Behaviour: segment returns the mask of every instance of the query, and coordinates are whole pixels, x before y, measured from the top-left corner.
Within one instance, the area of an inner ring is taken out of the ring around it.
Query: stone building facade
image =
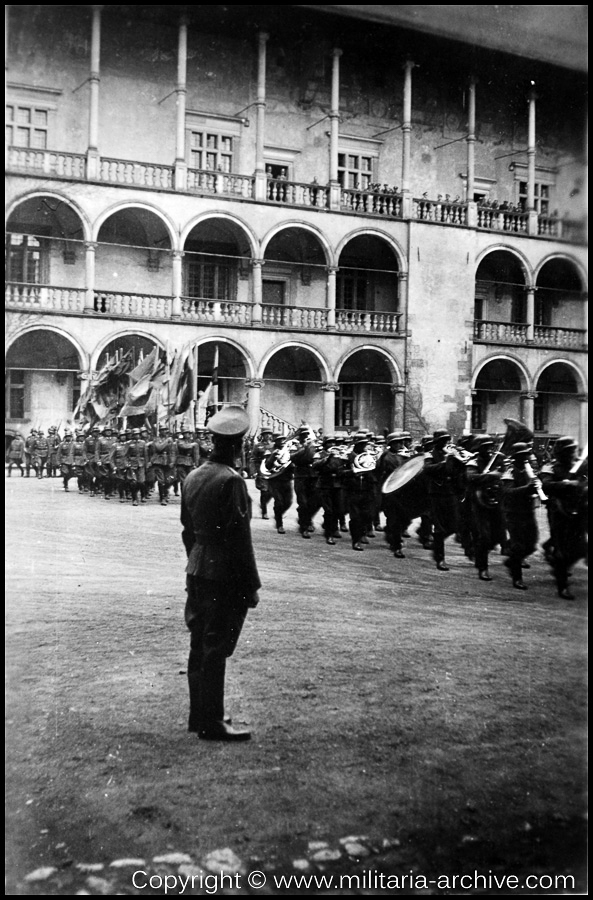
[[[8,6],[7,126],[6,434],[71,420],[77,400],[109,355],[191,346],[197,363],[198,389],[205,389],[218,358],[219,402],[246,402],[255,431],[264,424],[285,432],[302,420],[326,432],[406,428],[418,435],[442,426],[454,433],[503,432],[505,416],[524,420],[541,439],[568,432],[586,442],[587,279],[584,72],[465,41],[461,24],[458,40],[362,18],[343,18],[331,7],[74,6]]]

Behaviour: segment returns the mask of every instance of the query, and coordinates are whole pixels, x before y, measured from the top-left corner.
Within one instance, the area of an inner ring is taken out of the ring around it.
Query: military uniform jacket
[[[321,490],[338,489],[343,486],[343,478],[346,468],[346,460],[329,454],[313,463],[313,469],[319,477],[319,486]]]
[[[19,437],[15,437],[10,444],[8,457],[11,462],[20,462],[24,459],[25,441]]]
[[[535,492],[533,485],[525,470],[514,466],[504,473],[501,480],[504,512],[507,517],[514,519],[533,515]]]
[[[122,470],[126,468],[128,464],[127,459],[127,442],[116,440],[110,451],[110,461],[116,470]]]
[[[294,475],[295,479],[308,478],[315,477],[315,472],[313,471],[312,464],[317,448],[312,445],[307,445],[302,447],[290,454],[292,462],[294,466]]]
[[[26,453],[31,454],[34,448],[34,444],[36,439],[34,435],[28,435],[26,439],[25,438],[25,443],[24,448]]]
[[[175,463],[175,449],[173,440],[170,437],[166,438],[155,438],[150,446],[150,461],[151,465],[170,467]]]
[[[63,441],[57,449],[57,464],[60,466],[72,466],[74,463],[74,450],[75,446],[74,442],[70,440],[71,441]]]
[[[433,450],[431,454],[426,456],[424,470],[428,478],[428,493],[432,496],[450,497],[454,496],[454,492],[452,480],[452,468],[453,464],[452,459],[440,450]]]
[[[251,502],[244,479],[233,469],[224,464],[208,460],[203,465],[189,473],[183,485],[181,510],[182,538],[188,557],[186,571],[189,575],[215,582],[221,582],[249,595],[257,591],[261,585],[253,552],[250,523],[251,515]]]
[[[45,437],[41,437],[35,439],[33,446],[33,451],[37,457],[46,458],[49,453],[49,445],[47,440]]]
[[[148,461],[147,444],[143,439],[129,441],[126,446],[128,464],[131,469],[136,470],[147,467]]]
[[[199,449],[197,443],[194,441],[178,440],[175,445],[176,455],[176,464],[178,465],[190,467],[197,467],[199,463]]]
[[[110,463],[111,451],[116,439],[112,437],[111,438],[101,437],[97,442],[95,450],[95,461],[104,465],[108,465]]]
[[[73,464],[80,467],[84,466],[87,460],[87,455],[86,450],[85,443],[82,439],[81,441],[73,441]]]

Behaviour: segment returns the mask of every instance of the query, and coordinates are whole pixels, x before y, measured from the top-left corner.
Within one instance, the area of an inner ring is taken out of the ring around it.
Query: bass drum
[[[425,456],[418,456],[411,459],[389,475],[382,487],[383,499],[383,505],[388,506],[392,504],[400,507],[410,519],[414,519],[428,512],[430,505],[428,490],[428,481],[424,468]]]

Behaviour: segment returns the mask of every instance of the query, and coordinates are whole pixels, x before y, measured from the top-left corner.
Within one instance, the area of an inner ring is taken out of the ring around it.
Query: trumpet
[[[461,462],[465,463],[472,459],[476,458],[478,454],[476,453],[472,453],[462,448],[457,447],[455,444],[451,443],[444,446],[444,453],[449,456],[452,456]]]

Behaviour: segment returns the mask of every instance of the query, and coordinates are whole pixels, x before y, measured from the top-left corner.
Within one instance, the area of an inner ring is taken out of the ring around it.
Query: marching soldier
[[[425,462],[425,470],[428,477],[428,490],[434,533],[433,557],[438,571],[450,571],[445,561],[445,542],[448,537],[458,532],[458,522],[457,501],[455,495],[452,480],[454,468],[454,460],[452,455],[445,449],[451,441],[451,435],[445,429],[438,429],[433,434],[433,445],[431,455]]]
[[[262,475],[260,471],[261,465],[265,457],[272,451],[273,447],[272,431],[264,429],[261,432],[259,441],[253,445],[251,456],[251,468],[255,477],[255,486],[260,495],[260,507],[262,519],[268,519],[267,508],[272,496],[269,486],[269,480]]]
[[[33,448],[35,440],[37,436],[37,429],[32,429],[25,440],[25,446],[24,450],[25,460],[25,477],[30,477],[30,473],[31,467],[33,467],[36,475],[36,471],[34,467],[34,455]]]
[[[147,503],[147,483],[146,476],[148,464],[148,454],[147,443],[142,437],[141,429],[135,428],[131,430],[131,439],[127,444],[126,449],[128,468],[128,474],[132,498],[133,501],[132,506],[138,506],[138,494],[140,494],[142,504]]]
[[[276,529],[279,534],[286,534],[282,518],[294,503],[293,476],[294,467],[291,461],[285,438],[279,434],[274,435],[272,452],[264,459],[264,464],[269,473],[269,488],[273,501],[273,509]]]
[[[501,496],[501,472],[495,468],[492,458],[494,443],[493,439],[487,435],[475,437],[472,446],[472,457],[466,462],[467,476],[467,486],[463,504],[468,517],[469,535],[469,542],[466,548],[467,555],[473,558],[480,580],[491,581],[488,565],[489,552],[499,545],[503,546],[506,542],[506,533],[500,500]]]
[[[64,491],[69,492],[69,481],[75,474],[74,449],[75,446],[72,433],[68,428],[64,433],[64,439],[58,446],[56,452],[56,466],[60,468],[61,476],[63,480]]]
[[[84,493],[86,484],[86,461],[87,463],[84,434],[78,428],[75,433],[73,444],[73,459],[74,473],[77,478],[78,489],[79,493]]]
[[[326,435],[323,439],[323,450],[320,459],[313,461],[312,466],[318,477],[318,485],[324,514],[323,521],[323,527],[327,545],[335,545],[335,539],[342,537],[339,526],[340,505],[346,461],[342,458],[334,436]]]
[[[17,466],[20,471],[22,477],[24,477],[24,471],[23,464],[25,456],[25,441],[21,435],[17,434],[11,441],[8,452],[8,477],[11,477],[11,471],[13,466]]]
[[[36,476],[39,480],[43,478],[43,471],[47,462],[49,454],[49,446],[48,441],[42,429],[38,429],[35,440],[33,444],[33,464],[36,471]]]
[[[110,464],[113,475],[113,481],[117,489],[119,495],[120,503],[126,502],[126,489],[129,483],[128,476],[128,470],[127,447],[126,434],[124,429],[120,429],[111,448],[110,455]]]
[[[531,453],[530,445],[524,442],[518,442],[511,449],[511,466],[503,473],[501,481],[502,491],[503,512],[509,537],[508,555],[503,564],[508,568],[515,588],[521,590],[528,589],[522,579],[523,561],[537,548],[538,532],[535,511],[537,499],[537,480],[529,469]]]
[[[295,451],[291,453],[291,458],[294,468],[294,487],[297,503],[297,512],[299,532],[303,538],[309,539],[314,529],[313,518],[322,506],[317,487],[317,478],[312,466],[313,460],[318,449],[312,430],[302,425],[297,431],[295,436],[301,446]]]
[[[579,472],[579,466],[576,460],[577,443],[571,436],[562,436],[555,441],[553,453],[554,457],[553,461],[545,464],[540,473],[543,491],[548,496],[547,511],[550,533],[550,539],[542,544],[546,559],[550,565],[556,582],[558,594],[562,599],[573,600],[574,596],[568,586],[572,566],[581,558],[587,558],[587,508],[588,492],[586,480]]]
[[[49,449],[47,463],[47,477],[50,478],[57,474],[59,466],[57,455],[57,453],[61,440],[57,426],[50,426],[48,430],[48,445]]]
[[[95,424],[91,429],[84,441],[86,461],[85,468],[85,481],[90,496],[93,497],[99,494],[100,489],[98,472],[95,457],[97,445],[101,435],[101,430],[99,426]]]
[[[175,455],[174,443],[168,428],[160,425],[158,436],[150,443],[149,451],[150,463],[155,481],[158,485],[160,504],[165,507],[168,502],[168,493],[174,477]]]
[[[189,428],[185,427],[177,434],[177,438],[175,442],[175,459],[176,479],[182,489],[185,479],[191,470],[198,467],[199,463],[199,450],[197,442],[192,438],[192,434]]]
[[[199,427],[196,433],[196,437],[199,453],[199,461],[198,465],[201,465],[209,459],[212,453],[213,448],[212,443],[208,429],[203,427]]]
[[[349,527],[353,550],[364,551],[363,544],[368,544],[367,532],[372,529],[372,523],[374,508],[376,476],[375,471],[375,459],[366,435],[359,434],[355,435],[353,448],[347,459],[348,464],[344,477],[344,484],[346,501],[349,517]]]
[[[402,548],[402,535],[410,523],[409,519],[404,521],[404,512],[389,494],[381,494],[382,502],[382,507],[386,520],[384,535],[390,549],[396,558],[406,558]],[[377,480],[381,489],[389,476],[404,464],[406,458],[401,454],[404,447],[403,433],[399,432],[391,432],[386,439],[386,448],[379,459],[377,466]]]
[[[98,489],[103,489],[105,500],[109,500],[113,493],[115,487],[114,478],[114,468],[111,460],[112,448],[116,441],[111,425],[106,425],[96,444],[95,451],[95,463],[97,475]]]

